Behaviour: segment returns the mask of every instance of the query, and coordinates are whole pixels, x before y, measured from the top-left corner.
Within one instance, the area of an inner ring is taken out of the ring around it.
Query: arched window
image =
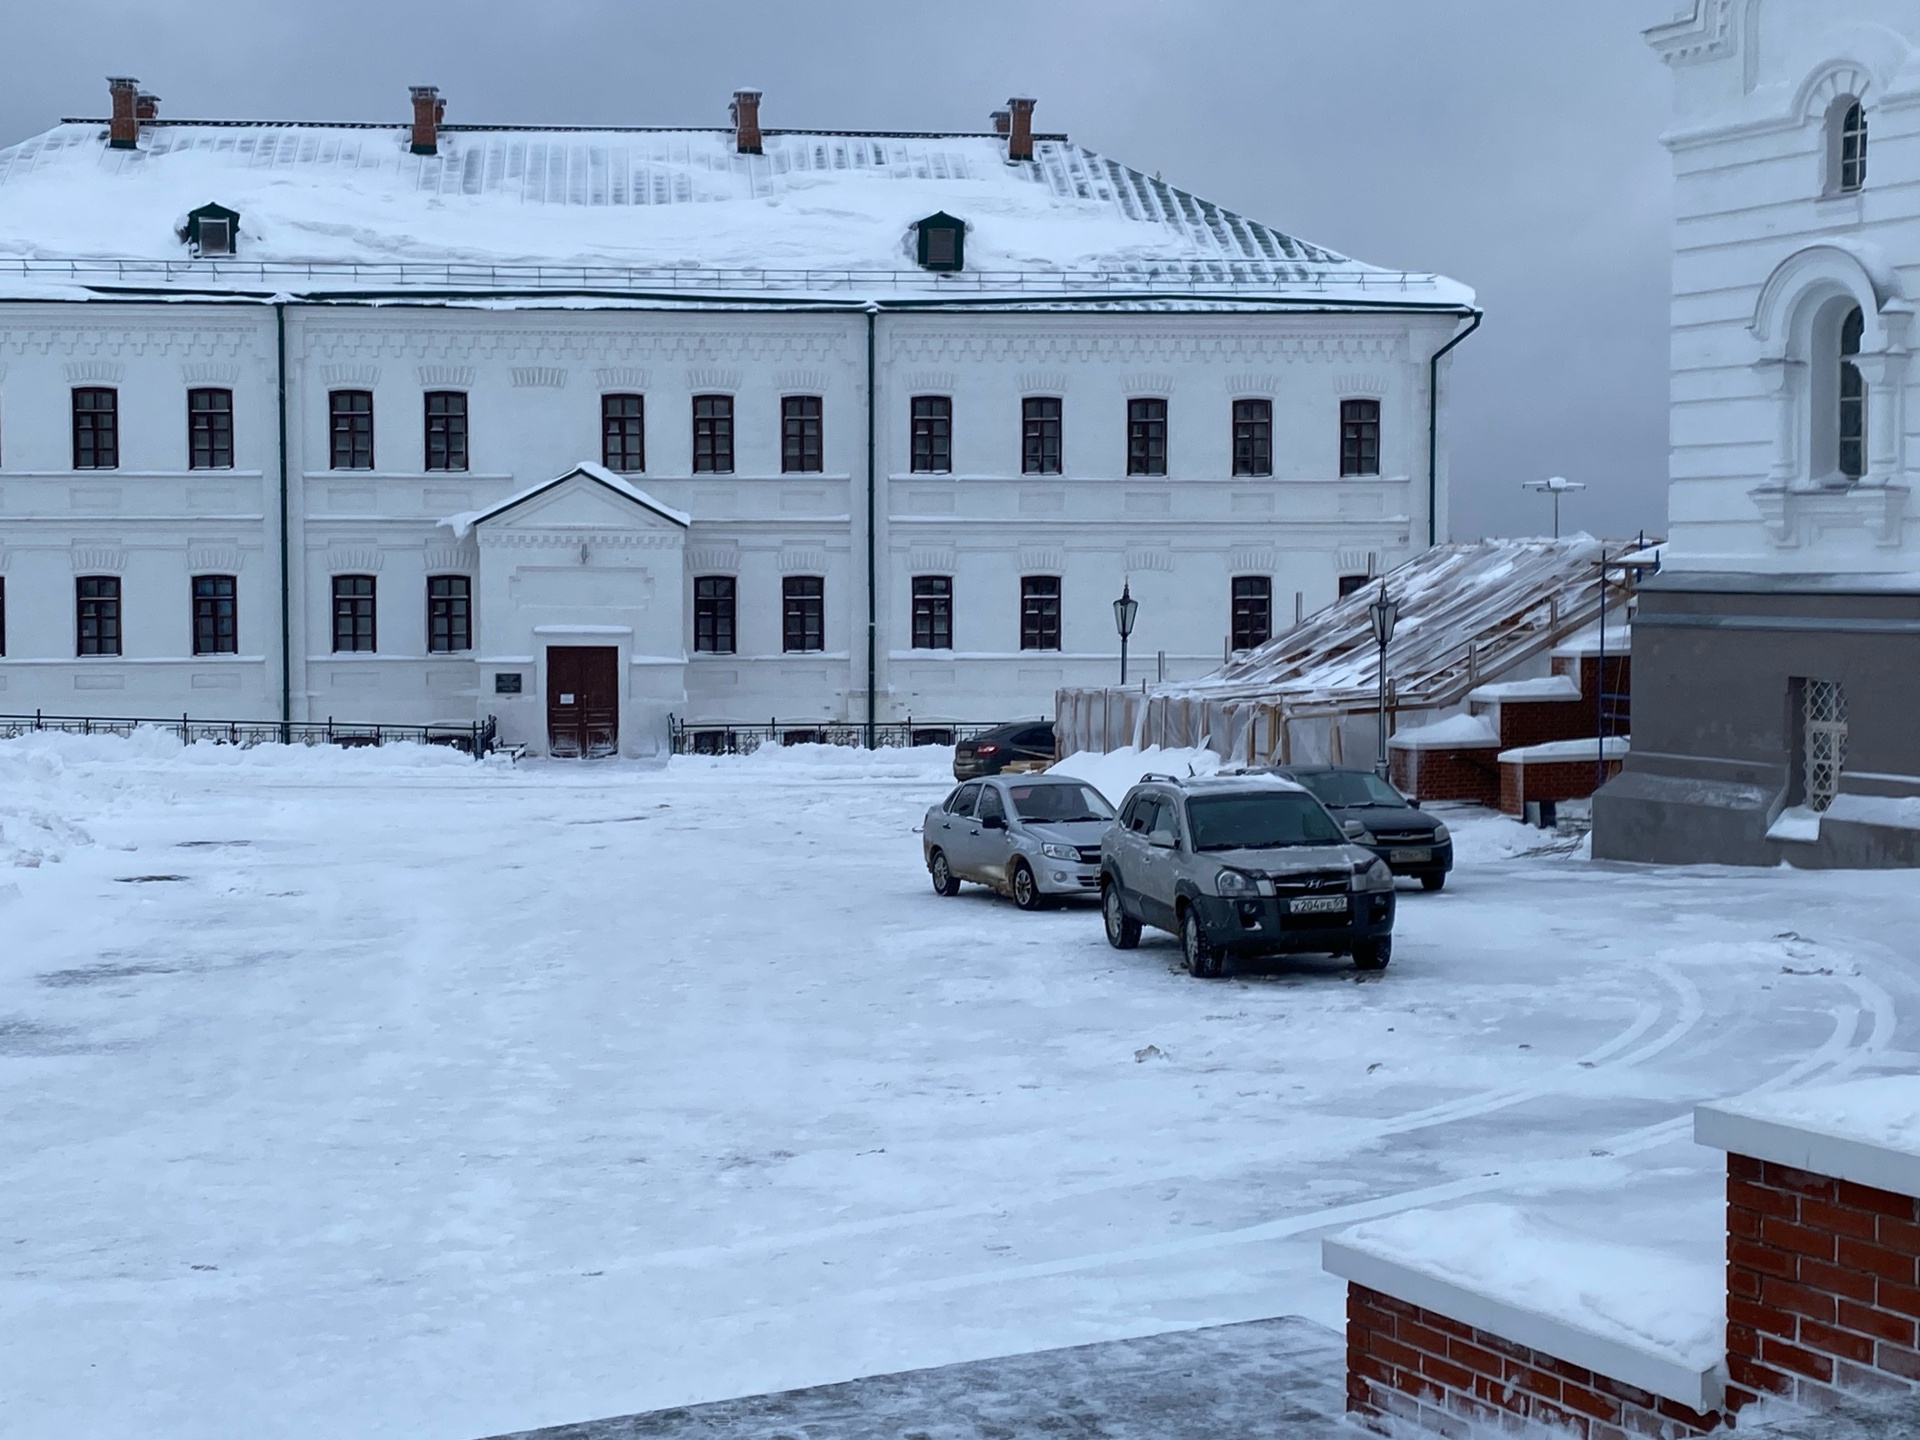
[[[1847,313],[1840,327],[1838,406],[1838,471],[1848,479],[1857,480],[1866,474],[1866,390],[1861,370],[1853,360],[1860,355],[1864,329],[1864,314],[1857,305]]]
[[[1864,188],[1867,176],[1868,123],[1862,102],[1852,97],[1842,97],[1830,108],[1828,124],[1828,191],[1833,194],[1857,193]]]

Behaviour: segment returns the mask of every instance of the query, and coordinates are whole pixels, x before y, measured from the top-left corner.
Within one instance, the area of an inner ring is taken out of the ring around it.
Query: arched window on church
[[[1838,471],[1849,480],[1859,480],[1866,474],[1866,390],[1861,370],[1853,360],[1860,355],[1864,331],[1863,311],[1857,305],[1848,312],[1840,328],[1838,391]]]
[[[1856,98],[1844,97],[1834,103],[1829,113],[1828,133],[1828,191],[1834,194],[1852,194],[1864,189],[1867,177],[1868,123],[1863,104]]]

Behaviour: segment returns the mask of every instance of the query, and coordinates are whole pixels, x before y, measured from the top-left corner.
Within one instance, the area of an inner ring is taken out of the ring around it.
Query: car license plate
[[[1324,914],[1345,912],[1348,908],[1348,898],[1344,895],[1330,897],[1313,897],[1293,899],[1290,903],[1290,914]]]
[[[1391,849],[1389,860],[1389,864],[1416,864],[1429,862],[1433,856],[1431,850],[1426,848]]]

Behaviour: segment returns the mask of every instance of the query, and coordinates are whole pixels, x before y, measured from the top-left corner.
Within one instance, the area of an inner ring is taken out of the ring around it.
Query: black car
[[[1453,866],[1453,846],[1448,828],[1370,770],[1324,766],[1274,766],[1272,772],[1295,781],[1313,793],[1341,823],[1363,826],[1365,833],[1352,838],[1387,863],[1396,876],[1418,877],[1426,891],[1441,891]]]
[[[1002,725],[956,745],[953,773],[961,781],[1000,774],[1009,769],[1041,769],[1054,763],[1056,740],[1052,721],[1031,720]]]

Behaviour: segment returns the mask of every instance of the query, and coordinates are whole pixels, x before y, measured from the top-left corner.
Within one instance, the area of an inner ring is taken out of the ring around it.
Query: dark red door
[[[618,650],[612,647],[549,647],[547,651],[547,696],[551,755],[569,757],[602,756],[616,753],[618,737]]]

